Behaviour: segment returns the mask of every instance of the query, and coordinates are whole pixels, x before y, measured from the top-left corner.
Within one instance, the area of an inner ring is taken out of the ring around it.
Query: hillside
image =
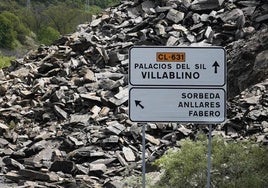
[[[79,25],[74,33],[63,36],[48,46],[42,45],[36,50],[31,51],[22,58],[13,61],[11,66],[0,71],[0,167],[3,179],[3,186],[12,183],[26,186],[31,185],[35,187],[112,187],[119,188],[124,186],[123,180],[127,177],[141,174],[141,125],[130,121],[128,117],[128,51],[131,46],[138,45],[188,46],[222,46],[227,50],[228,74],[228,109],[227,120],[221,124],[214,126],[213,134],[219,134],[228,139],[245,139],[250,138],[263,145],[267,145],[268,123],[268,79],[268,63],[267,59],[268,33],[268,5],[266,0],[252,1],[197,0],[193,1],[187,0],[180,1],[168,0],[161,0],[155,1],[145,0],[125,1],[118,5],[107,9],[101,14],[93,18],[91,22]],[[207,127],[193,124],[185,124],[179,123],[146,123],[146,159],[148,165],[183,138],[194,138],[196,133],[200,131],[207,132]]]
[[[90,21],[93,14],[97,14],[104,8],[117,4],[118,0],[89,0],[85,1],[81,0],[49,0],[41,1],[33,0],[35,1],[27,0],[4,0],[0,2],[0,31],[1,35],[0,40],[0,52],[5,55],[10,56],[12,55],[17,57],[24,54],[31,49],[35,49],[39,44],[43,44],[47,45],[50,44],[62,35],[74,32],[78,24],[84,23]]]

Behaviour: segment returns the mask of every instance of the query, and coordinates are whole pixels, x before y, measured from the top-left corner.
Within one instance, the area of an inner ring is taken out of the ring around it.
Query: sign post
[[[212,124],[209,124],[209,134],[208,149],[207,164],[207,188],[210,188],[211,167],[211,158],[212,142]]]
[[[226,75],[226,54],[224,48],[220,47],[192,47],[139,46],[133,47],[129,50],[129,117],[132,122],[180,122],[204,124],[210,124],[208,162],[208,187],[210,184],[210,171],[211,165],[210,161],[211,153],[211,124],[220,123],[225,120],[226,112],[226,102],[227,98],[226,89],[227,80]],[[143,173],[145,173],[145,166],[143,166]],[[145,182],[145,174],[143,176]],[[143,165],[146,163],[143,160]]]

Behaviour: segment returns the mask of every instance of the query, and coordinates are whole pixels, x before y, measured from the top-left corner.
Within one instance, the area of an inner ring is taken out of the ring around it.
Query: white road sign
[[[140,46],[138,47],[132,47],[129,52],[129,117],[131,121],[138,122],[182,122],[205,123],[219,123],[225,121],[226,111],[226,57],[224,48],[218,47],[154,47]]]
[[[225,71],[226,73],[225,58],[225,50],[220,47],[204,47],[200,48],[188,47],[134,47],[130,49],[129,83],[133,86],[222,86],[226,84]]]
[[[138,122],[190,122],[201,123],[208,122],[212,123],[215,122],[220,122],[224,121],[225,117],[225,108],[226,94],[224,89],[217,89],[213,88],[203,89],[199,88],[197,89],[169,88],[135,88],[130,89],[130,101],[129,105],[130,111],[129,117],[131,121]]]

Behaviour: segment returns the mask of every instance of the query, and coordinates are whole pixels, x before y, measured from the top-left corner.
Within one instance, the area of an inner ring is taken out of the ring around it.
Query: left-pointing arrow
[[[137,100],[135,100],[135,102],[136,106],[140,106],[143,110],[145,108],[143,107],[145,106],[141,105],[141,101]]]

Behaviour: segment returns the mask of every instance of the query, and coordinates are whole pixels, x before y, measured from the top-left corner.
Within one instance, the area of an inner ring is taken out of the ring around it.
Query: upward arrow
[[[214,72],[216,75],[219,65],[217,61],[215,61],[213,65],[211,66],[215,68],[214,71]]]

